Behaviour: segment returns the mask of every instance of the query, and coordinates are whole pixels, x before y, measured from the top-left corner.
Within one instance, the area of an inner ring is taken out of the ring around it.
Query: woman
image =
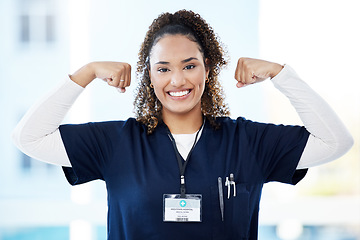
[[[263,184],[272,180],[296,185],[305,175],[307,168],[336,159],[345,153],[352,145],[352,137],[330,107],[300,79],[290,67],[262,60],[243,58],[239,59],[235,73],[236,87],[243,87],[269,78],[279,90],[287,96],[303,121],[305,127],[267,124],[253,122],[240,117],[234,120],[228,117],[229,111],[223,99],[222,89],[217,79],[221,69],[226,63],[222,48],[211,27],[198,15],[190,11],[181,10],[173,14],[167,13],[160,15],[151,25],[140,50],[137,71],[140,80],[135,101],[136,119],[75,125],[60,125],[67,111],[84,88],[96,78],[103,79],[111,86],[119,88],[123,93],[130,84],[131,67],[128,63],[106,62],[95,62],[87,64],[70,76],[68,80],[31,109],[18,125],[14,133],[14,139],[17,146],[28,155],[46,162],[61,165],[69,182],[74,185],[100,179],[106,182],[108,194],[108,239],[257,239],[259,202]]]

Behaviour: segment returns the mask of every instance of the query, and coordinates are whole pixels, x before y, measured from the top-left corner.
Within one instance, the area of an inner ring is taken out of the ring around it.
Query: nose
[[[184,85],[185,85],[186,81],[184,74],[182,71],[177,71],[173,73],[171,77],[171,85],[174,87],[180,87]]]

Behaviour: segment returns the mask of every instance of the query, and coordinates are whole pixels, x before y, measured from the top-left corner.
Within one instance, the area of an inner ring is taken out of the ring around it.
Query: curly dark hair
[[[208,59],[205,65],[209,68],[209,75],[205,85],[205,89],[201,99],[201,107],[202,113],[210,122],[213,127],[218,127],[215,121],[216,117],[229,116],[229,110],[224,101],[224,96],[222,88],[218,80],[218,76],[221,70],[228,63],[224,56],[225,54],[220,42],[212,29],[200,15],[191,11],[181,10],[173,14],[169,13],[164,13],[154,20],[150,26],[139,52],[139,60],[137,64],[137,75],[139,82],[137,89],[137,94],[134,101],[136,120],[147,126],[147,133],[151,134],[162,119],[161,113],[162,105],[156,96],[152,87],[150,87],[149,65],[151,49],[160,39],[166,35],[175,35],[179,34],[187,37],[198,44],[204,59]]]

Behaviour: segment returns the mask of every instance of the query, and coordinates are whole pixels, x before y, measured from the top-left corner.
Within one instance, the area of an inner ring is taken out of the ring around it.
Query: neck
[[[194,133],[199,130],[201,126],[203,123],[203,117],[201,111],[197,114],[164,114],[164,112],[163,111],[162,117],[164,122],[167,126],[172,134],[190,134]]]

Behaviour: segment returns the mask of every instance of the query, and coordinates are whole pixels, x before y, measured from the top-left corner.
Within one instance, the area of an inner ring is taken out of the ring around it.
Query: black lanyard
[[[168,131],[168,135],[171,141],[176,154],[177,159],[180,173],[180,188],[181,198],[185,198],[186,191],[185,184],[185,173],[186,167],[189,161],[190,157],[191,154],[195,146],[198,139],[198,136],[203,127],[205,122],[204,122],[199,130],[197,131],[194,142],[190,151],[185,161],[185,163],[183,160],[177,148],[175,140],[170,132],[171,131]]]

